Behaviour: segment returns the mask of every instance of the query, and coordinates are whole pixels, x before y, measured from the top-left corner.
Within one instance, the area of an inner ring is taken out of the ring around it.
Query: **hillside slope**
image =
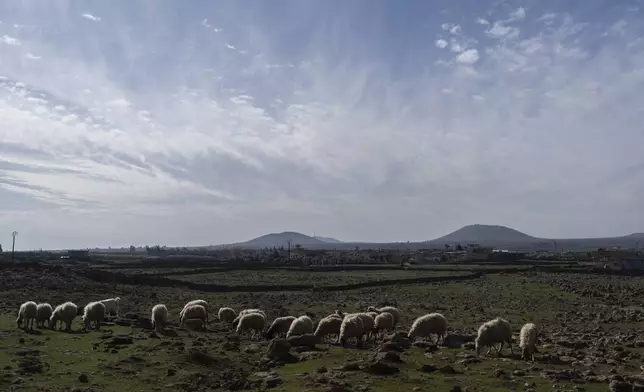
[[[302,247],[313,246],[320,246],[328,243],[319,239],[296,232],[283,232],[279,233],[271,233],[252,239],[248,241],[234,244],[236,246],[249,248],[282,247],[288,247],[290,242],[291,247],[295,247],[297,245],[301,245]]]
[[[516,230],[508,227],[496,225],[484,225],[477,224],[465,226],[444,236],[430,241],[431,242],[449,244],[463,244],[474,243],[478,244],[497,243],[524,243],[538,241],[538,239]]]

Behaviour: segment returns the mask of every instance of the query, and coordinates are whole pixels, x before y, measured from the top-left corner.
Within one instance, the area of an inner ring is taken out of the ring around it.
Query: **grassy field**
[[[382,287],[335,292],[205,293],[170,287],[116,285],[88,280],[68,271],[57,273],[28,269],[4,269],[0,275],[0,389],[4,391],[212,391],[265,389],[269,385],[276,391],[448,391],[457,386],[470,391],[606,391],[611,378],[622,377],[633,384],[638,380],[644,351],[644,312],[638,303],[644,291],[644,278],[535,273],[490,273],[477,280]],[[407,330],[416,316],[435,311],[443,313],[450,322],[450,335],[472,338],[481,323],[499,315],[512,323],[516,339],[522,323],[536,322],[542,329],[540,351],[534,363],[520,360],[516,341],[513,355],[506,349],[501,356],[476,355],[471,344],[439,346],[420,344],[402,348],[394,354],[378,353],[384,342],[367,343],[363,350],[320,343],[315,350],[290,350],[299,361],[282,365],[264,360],[269,341],[237,336],[230,326],[211,317],[207,332],[193,332],[177,326],[177,316],[184,303],[197,298],[208,300],[213,314],[219,306],[230,306],[237,310],[258,306],[266,311],[269,321],[282,314],[300,315],[308,312],[315,321],[337,309],[353,311],[395,302],[405,317],[397,330]],[[81,332],[80,316],[74,322],[73,333],[37,329],[33,334],[19,330],[15,324],[17,307],[26,300],[47,301],[54,305],[70,299],[82,307],[91,300],[120,296],[123,315],[117,325],[107,322],[99,331]],[[239,271],[217,275],[225,284],[296,283],[305,278],[338,284],[356,279],[393,279],[417,275],[419,271],[399,271],[380,271],[314,273],[275,271]],[[170,311],[171,324],[165,336],[158,336],[140,324],[155,303],[165,303]],[[189,278],[211,279],[194,275]]]
[[[275,285],[296,284],[313,284],[319,286],[329,286],[359,283],[363,282],[436,276],[468,275],[466,272],[438,271],[398,270],[332,271],[304,271],[280,269],[270,269],[268,270],[240,270],[192,275],[173,275],[172,278],[197,283],[205,283],[235,285],[262,285],[271,284]]]

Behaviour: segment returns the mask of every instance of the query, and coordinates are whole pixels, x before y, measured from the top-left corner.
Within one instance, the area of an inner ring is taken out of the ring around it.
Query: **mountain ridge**
[[[290,242],[291,247],[298,245],[309,248],[324,249],[351,249],[357,247],[365,249],[372,248],[407,248],[411,249],[432,248],[440,249],[446,245],[460,245],[475,244],[502,249],[532,251],[573,250],[594,249],[602,247],[617,247],[634,248],[644,243],[644,233],[633,233],[628,235],[613,237],[581,238],[542,238],[529,235],[513,228],[501,225],[474,224],[464,226],[443,236],[431,240],[414,242],[343,242],[330,237],[314,237],[291,231],[270,233],[247,241],[226,245],[244,248],[288,247]]]

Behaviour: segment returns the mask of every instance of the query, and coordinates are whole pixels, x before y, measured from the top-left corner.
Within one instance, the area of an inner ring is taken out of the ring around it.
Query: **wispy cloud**
[[[641,10],[595,2],[554,6],[533,2],[523,7],[502,2],[480,2],[466,10],[455,5],[440,13],[431,2],[373,4],[365,0],[341,5],[291,1],[269,6],[262,2],[177,5],[169,3],[94,3],[91,9],[70,3],[46,3],[35,13],[29,2],[0,5],[0,189],[0,235],[19,229],[23,247],[50,247],[138,243],[201,244],[230,242],[277,230],[300,230],[359,240],[414,240],[431,238],[470,222],[506,224],[538,236],[607,235],[641,231],[644,185],[641,150],[644,140],[641,90],[644,84],[644,46]]]
[[[93,21],[101,21],[101,18],[88,13],[83,13],[81,16],[86,19]]]

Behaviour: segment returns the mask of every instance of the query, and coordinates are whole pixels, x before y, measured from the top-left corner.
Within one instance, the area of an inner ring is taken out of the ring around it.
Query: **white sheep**
[[[32,301],[28,301],[20,305],[17,319],[16,320],[17,327],[20,328],[22,327],[22,322],[25,321],[25,329],[29,329],[33,330],[33,324],[35,323],[37,316],[37,304]]]
[[[340,344],[344,347],[346,347],[346,343],[348,338],[357,338],[356,348],[362,348],[362,336],[364,333],[364,327],[361,318],[356,315],[352,315],[344,318],[341,324],[339,338]]]
[[[291,325],[296,318],[293,316],[285,316],[283,317],[279,317],[274,320],[265,335],[266,339],[271,339],[275,336],[286,335],[288,332]]]
[[[69,301],[57,306],[50,317],[49,322],[49,328],[54,329],[56,325],[59,321],[66,324],[66,331],[71,331],[71,324],[73,320],[77,315],[78,309],[76,305]]]
[[[84,313],[82,317],[83,322],[84,326],[84,331],[90,328],[92,322],[94,322],[96,330],[99,330],[101,322],[104,320],[106,313],[106,307],[104,303],[99,301],[88,303],[84,308]]]
[[[255,334],[259,334],[261,336],[262,331],[264,328],[266,321],[265,317],[259,313],[248,313],[241,316],[237,325],[236,330],[237,334],[241,336],[246,332],[251,332],[251,340]]]
[[[106,315],[109,314],[115,314],[117,317],[119,314],[119,307],[120,297],[113,297],[115,298],[110,298],[98,301],[104,304],[106,309]]]
[[[375,325],[375,321],[372,316],[365,312],[361,312],[357,313],[347,314],[343,317],[345,318],[353,316],[359,317],[361,319],[365,335],[367,340],[373,336],[372,333],[374,329]]]
[[[444,337],[447,331],[447,320],[441,313],[430,313],[417,318],[413,323],[408,334],[408,338],[412,339],[416,337],[427,338],[432,334],[437,334],[436,343],[437,345]]]
[[[167,307],[163,304],[157,304],[152,308],[151,317],[151,321],[152,327],[156,330],[164,327],[168,320],[169,314]]]
[[[183,309],[179,319],[180,325],[184,325],[184,321],[187,319],[201,319],[205,325],[207,324],[208,316],[206,308],[204,306],[197,304],[193,304],[188,306]]]
[[[394,330],[395,320],[394,316],[388,312],[382,312],[384,313],[377,314],[374,319],[374,335],[378,335],[382,332],[389,332]]]
[[[44,328],[45,324],[45,320],[46,321],[50,318],[52,313],[53,313],[53,309],[51,305],[48,303],[41,303],[37,305],[37,310],[36,325],[42,328]]]
[[[205,300],[199,299],[197,300],[193,300],[186,303],[183,308],[180,312],[179,314],[179,318],[180,322],[184,317],[183,316],[187,308],[193,305],[199,305],[203,307],[206,311],[206,317],[203,323],[207,323],[208,319],[208,314],[207,310],[209,306],[208,304]]]
[[[236,313],[233,308],[227,307],[223,307],[219,309],[218,313],[218,317],[220,321],[230,323],[237,317]]]
[[[508,344],[513,355],[512,342],[512,331],[510,323],[505,319],[497,317],[497,318],[489,321],[483,324],[479,327],[477,336],[475,340],[476,353],[479,354],[482,347],[488,347],[487,355],[490,353],[492,347],[495,347],[499,356],[503,347],[504,343],[509,343]],[[495,346],[498,342],[500,345],[497,350]]]
[[[321,342],[324,341],[327,336],[334,335],[339,337],[342,323],[342,318],[337,315],[333,314],[326,317],[320,320],[314,333],[314,336],[318,338]]]
[[[378,309],[372,306],[368,307],[367,312],[372,312],[381,313],[386,312],[391,313],[394,317],[394,326],[398,324],[401,321],[402,317],[401,313],[396,307],[390,306],[385,306],[381,308]]]
[[[519,346],[522,350],[522,354],[521,358],[525,360],[529,358],[534,362],[534,353],[537,352],[536,347],[538,336],[538,331],[537,326],[533,323],[527,323],[520,329],[520,341]]]
[[[287,340],[290,336],[294,336],[313,333],[313,322],[309,316],[304,315],[297,318],[292,322],[286,335]]]
[[[267,317],[266,319],[266,314],[260,309],[245,309],[241,311],[240,312],[234,320],[233,319],[232,326],[236,328],[242,316],[246,315],[247,314],[255,313],[260,314],[264,319],[266,324]]]

